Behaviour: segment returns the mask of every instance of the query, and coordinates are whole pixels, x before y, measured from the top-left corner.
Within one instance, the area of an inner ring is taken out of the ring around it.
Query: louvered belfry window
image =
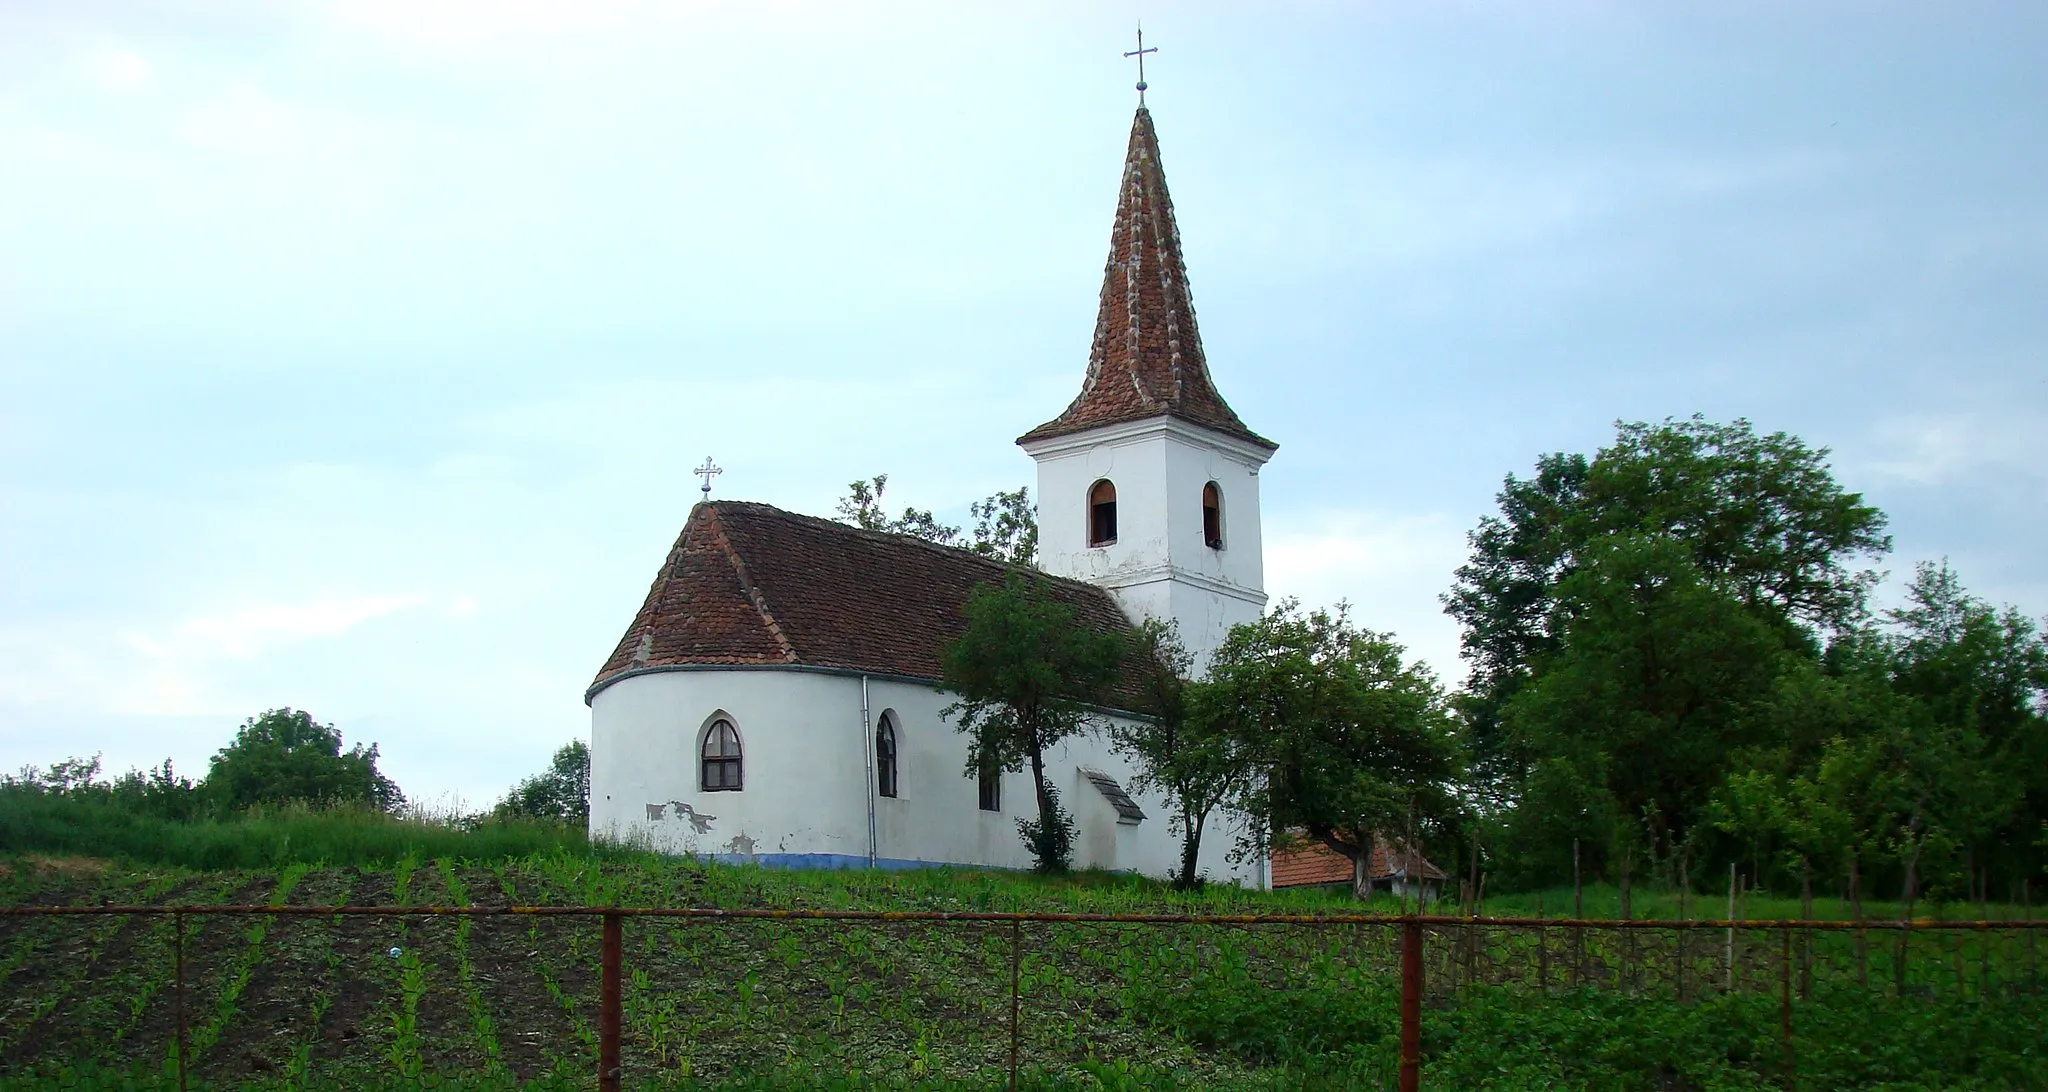
[[[722,718],[715,721],[705,733],[702,749],[702,765],[701,786],[704,791],[738,791],[742,789],[743,764],[740,737],[731,722]]]

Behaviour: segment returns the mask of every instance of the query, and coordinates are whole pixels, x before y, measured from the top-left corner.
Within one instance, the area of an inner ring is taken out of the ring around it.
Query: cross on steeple
[[[723,469],[716,466],[708,454],[703,465],[691,472],[703,479],[702,491],[707,501],[712,487],[711,483],[713,478],[723,473]]]
[[[1144,55],[1158,52],[1158,47],[1146,48],[1143,43],[1142,25],[1137,28],[1137,40],[1138,48],[1133,51],[1127,51],[1122,55],[1126,58],[1137,57],[1138,65],[1138,80],[1136,84],[1136,89],[1140,96],[1140,106],[1144,106],[1144,95],[1148,87],[1144,74]]]

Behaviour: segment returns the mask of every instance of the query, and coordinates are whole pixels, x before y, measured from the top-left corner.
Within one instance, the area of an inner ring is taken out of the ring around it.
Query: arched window
[[[1203,523],[1204,541],[1209,548],[1221,550],[1224,546],[1220,490],[1216,482],[1212,481],[1203,486],[1202,497]]]
[[[720,718],[713,721],[704,734],[701,750],[701,787],[703,791],[739,791],[742,787],[742,757],[741,742],[735,727],[728,719]]]
[[[1089,493],[1089,546],[1102,546],[1113,544],[1117,539],[1116,491],[1112,482],[1105,479],[1095,482]]]
[[[880,720],[875,742],[877,785],[878,795],[891,798],[898,797],[897,750],[897,739],[893,718],[885,713]]]

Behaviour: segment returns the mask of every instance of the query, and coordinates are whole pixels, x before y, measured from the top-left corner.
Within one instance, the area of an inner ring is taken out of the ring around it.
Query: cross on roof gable
[[[1133,121],[1088,367],[1082,391],[1061,415],[1018,438],[1020,444],[1070,434],[1097,427],[1164,416],[1178,418],[1272,450],[1278,446],[1250,431],[1219,394],[1208,371],[1192,305],[1178,231],[1159,156],[1157,137],[1148,109],[1140,105]]]

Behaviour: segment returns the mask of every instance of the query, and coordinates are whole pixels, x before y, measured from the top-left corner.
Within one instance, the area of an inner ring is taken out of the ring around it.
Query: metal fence
[[[346,1054],[346,1041],[381,1004],[380,1057],[396,1068],[468,1065],[514,1077],[582,1061],[601,1089],[616,1089],[627,1072],[716,1071],[809,1015],[830,1020],[879,1058],[916,1058],[943,1048],[959,1064],[1004,1070],[1014,1090],[1022,1059],[1071,1058],[1144,997],[1102,1012],[1101,995],[1155,979],[1168,1005],[1175,990],[1198,980],[1285,989],[1291,984],[1399,983],[1399,1052],[1386,1077],[1404,1091],[1419,1087],[1423,1006],[1477,985],[1541,992],[1591,988],[1687,1002],[1726,992],[1777,995],[1786,1074],[1793,1070],[1793,999],[1836,988],[1902,995],[1988,996],[2040,988],[2037,921],[1684,921],[1350,915],[1219,915],[561,906],[232,905],[0,906],[6,995],[41,999],[0,1011],[8,1069],[63,1058],[66,1018],[134,1043],[145,1057],[155,1043],[181,1085],[208,1060],[246,1072],[229,1049],[233,1021],[264,1021],[264,993],[301,989],[317,1009],[282,1066]],[[169,983],[142,982],[73,1004],[92,965],[126,953],[129,965],[153,962],[141,948],[157,944],[170,966]],[[479,1049],[436,1057],[420,1027],[435,1022],[468,1028]],[[943,950],[946,982],[891,954],[924,944]],[[491,1011],[501,989],[545,996],[530,1012]],[[1172,944],[1131,945],[1119,931],[1172,929]],[[829,960],[794,936],[802,928],[832,930]],[[365,957],[386,959],[368,983],[349,976]],[[324,946],[293,927],[328,922]],[[261,1043],[244,1049],[250,1065],[262,1069]],[[40,960],[30,953],[52,943],[60,950]],[[764,976],[782,996],[762,1000]]]

